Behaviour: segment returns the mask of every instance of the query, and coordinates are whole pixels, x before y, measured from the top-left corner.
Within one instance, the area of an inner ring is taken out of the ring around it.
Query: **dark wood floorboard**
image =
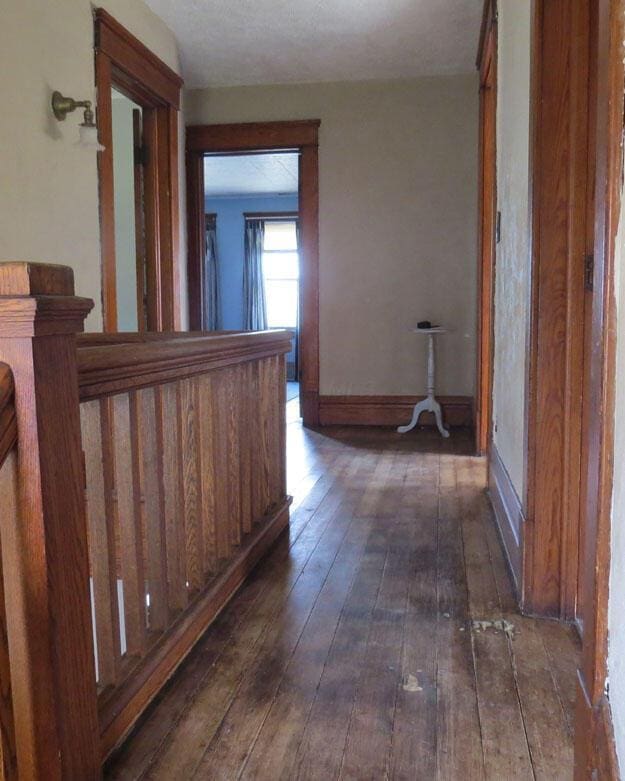
[[[293,500],[290,528],[205,634],[107,769],[107,779],[168,781],[206,779],[274,781],[278,779],[430,780],[449,781],[536,779],[547,781],[572,778],[572,730],[578,643],[570,627],[519,617],[498,535],[484,491],[486,477],[484,460],[472,457],[470,432],[456,431],[445,441],[432,429],[401,436],[389,429],[339,427],[315,432],[302,429],[293,402],[288,406],[288,478]]]

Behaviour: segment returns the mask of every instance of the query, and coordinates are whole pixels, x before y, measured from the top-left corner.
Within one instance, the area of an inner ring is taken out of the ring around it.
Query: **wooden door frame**
[[[578,678],[578,693],[575,726],[575,780],[582,781],[592,778],[617,780],[618,770],[609,702],[606,693],[608,642],[608,600],[610,569],[610,542],[612,514],[616,340],[615,241],[618,229],[621,204],[623,157],[622,148],[625,74],[623,62],[623,17],[625,6],[624,0],[597,0],[595,90],[594,102],[596,163],[595,167],[594,256],[591,337],[592,350],[588,367],[588,386],[592,401],[585,423],[588,448],[582,576],[582,613],[583,627],[582,660]]]
[[[476,452],[480,455],[486,454],[489,448],[492,430],[493,363],[494,331],[494,290],[496,243],[497,196],[496,165],[497,69],[497,0],[486,0],[483,17],[477,61],[480,80],[478,206],[478,315],[475,426]],[[489,153],[486,147],[487,140],[485,134],[489,104],[486,98],[487,89],[494,91],[492,104],[493,148]],[[493,155],[494,161],[491,181],[484,175],[487,154]],[[491,200],[492,213],[490,221],[485,208],[486,200]],[[490,239],[488,248],[484,242],[485,233],[489,233]]]
[[[144,108],[144,123],[150,152],[145,171],[146,248],[148,271],[148,316],[152,330],[164,331],[181,330],[179,268],[179,195],[178,122],[182,79],[103,9],[96,9],[95,14],[95,67],[97,94],[97,119],[99,138],[105,149],[98,153],[103,329],[107,332],[117,331],[117,313],[112,126],[112,109],[111,90],[113,85]]]
[[[301,410],[304,426],[319,426],[319,249],[318,140],[319,120],[276,121],[275,122],[188,126],[186,130],[188,259],[188,287],[190,326],[192,330],[203,330],[202,302],[204,242],[201,217],[204,212],[204,187],[203,158],[206,153],[240,153],[270,150],[292,150],[300,152],[299,213],[301,245],[300,304],[300,354],[301,358],[300,397]]]
[[[578,541],[580,525],[580,486],[582,477],[581,436],[582,396],[584,377],[583,323],[585,259],[587,251],[587,203],[592,194],[588,169],[590,33],[591,0],[581,0],[572,5],[566,0],[532,0],[530,169],[531,289],[529,355],[526,391],[527,407],[527,481],[522,546],[522,609],[528,614],[573,619],[576,611]]]

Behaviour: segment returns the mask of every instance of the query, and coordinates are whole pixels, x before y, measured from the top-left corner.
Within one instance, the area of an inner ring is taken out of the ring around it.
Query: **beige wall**
[[[12,0],[3,4],[0,16],[0,50],[2,54],[0,73],[0,90],[6,110],[0,113],[0,260],[22,260],[45,261],[71,265],[75,271],[77,293],[94,298],[96,309],[89,319],[87,327],[94,331],[101,328],[100,259],[96,152],[75,146],[80,118],[75,113],[59,124],[53,116],[50,107],[51,91],[57,89],[73,98],[95,98],[92,5],[88,0]],[[174,36],[141,0],[103,0],[98,4],[106,9],[173,69],[180,70]]]
[[[525,391],[530,282],[529,180],[530,25],[530,4],[511,0],[500,0],[498,30],[497,161],[497,194],[498,208],[501,212],[501,240],[496,249],[495,323],[493,417],[494,441],[519,497],[523,502],[525,491]]]
[[[477,112],[478,86],[476,77],[471,75],[381,83],[349,83],[227,88],[190,91],[186,97],[188,123],[212,123],[320,118],[320,351],[321,393],[328,394],[410,394],[425,390],[425,340],[408,332],[420,318],[453,327],[454,333],[439,339],[439,393],[472,395],[475,375]]]

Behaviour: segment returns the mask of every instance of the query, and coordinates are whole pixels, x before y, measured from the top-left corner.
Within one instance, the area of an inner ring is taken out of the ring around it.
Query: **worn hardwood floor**
[[[469,434],[456,432],[447,442],[428,430],[401,436],[389,430],[337,429],[314,432],[303,430],[289,405],[289,489],[294,497],[290,530],[216,620],[107,770],[108,779],[259,779],[358,779],[497,779],[572,779],[572,730],[577,643],[570,627],[519,617],[485,494],[485,463],[471,456]]]

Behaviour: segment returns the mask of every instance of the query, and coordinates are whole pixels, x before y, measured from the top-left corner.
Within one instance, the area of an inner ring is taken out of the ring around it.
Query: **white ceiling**
[[[180,47],[186,87],[192,87],[293,83],[301,82],[390,79],[442,74],[468,73],[474,70],[483,0],[147,0],[148,4],[175,33]]]
[[[292,194],[298,191],[298,155],[293,153],[274,154],[239,155],[221,156],[207,156],[204,161],[205,194],[210,197],[219,196],[231,196],[269,194]]]

